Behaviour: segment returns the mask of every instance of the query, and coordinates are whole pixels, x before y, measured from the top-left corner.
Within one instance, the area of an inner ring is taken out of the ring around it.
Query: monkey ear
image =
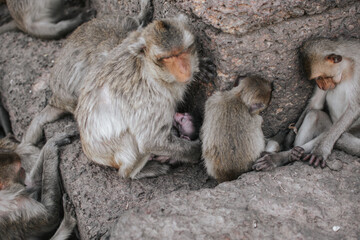
[[[135,42],[128,46],[129,50],[132,55],[137,56],[144,53],[144,51],[146,47],[146,43],[144,38],[143,37],[139,37],[136,42]]]
[[[249,112],[251,115],[260,113],[261,111],[265,109],[265,105],[262,103],[253,103],[255,104],[251,104],[249,107]]]
[[[331,54],[327,56],[326,55],[326,60],[331,62],[334,63],[338,63],[342,61],[342,57],[341,55]]]

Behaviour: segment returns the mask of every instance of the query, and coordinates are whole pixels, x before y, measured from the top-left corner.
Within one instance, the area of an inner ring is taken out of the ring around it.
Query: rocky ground
[[[310,167],[301,162],[264,173],[252,172],[242,175],[238,180],[218,185],[207,176],[202,164],[175,167],[169,174],[161,177],[134,181],[121,179],[114,169],[100,166],[89,161],[82,152],[79,138],[71,144],[62,148],[60,167],[64,186],[75,206],[81,239],[106,239],[112,234],[113,239],[321,239],[359,239],[360,206],[360,159],[336,150],[330,157],[329,166],[322,170]],[[274,135],[279,129],[283,130],[298,117],[312,91],[312,85],[304,79],[298,57],[298,48],[306,39],[317,36],[349,36],[360,37],[360,5],[358,1],[240,1],[209,1],[187,0],[171,1],[155,0],[155,17],[171,16],[180,11],[188,15],[203,45],[204,51],[217,65],[218,76],[214,84],[202,83],[193,86],[192,93],[202,89],[202,94],[194,94],[188,102],[200,108],[213,89],[225,89],[238,75],[255,74],[273,81],[274,90],[269,109],[264,114],[264,131],[267,136]],[[46,104],[50,95],[48,84],[52,67],[66,39],[46,41],[37,39],[20,32],[0,34],[0,89],[3,103],[10,115],[14,133],[19,141],[31,120]],[[137,1],[93,0],[91,5],[97,9],[100,16],[106,13],[136,13],[138,9]],[[72,117],[68,116],[60,121],[47,125],[45,133],[47,139],[55,133],[76,126]]]

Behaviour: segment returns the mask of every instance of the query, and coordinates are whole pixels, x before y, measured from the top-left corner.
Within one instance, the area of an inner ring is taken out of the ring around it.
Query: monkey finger
[[[326,164],[326,161],[327,160],[323,159],[320,166],[322,167],[320,168],[325,168]]]
[[[312,155],[313,154],[308,154],[301,160],[306,161],[308,161]]]
[[[309,162],[309,165],[313,165],[313,164],[316,160],[317,156],[316,158],[316,155],[311,155]]]
[[[313,166],[315,167],[319,166],[320,162],[322,159],[322,157],[316,157],[316,159]]]

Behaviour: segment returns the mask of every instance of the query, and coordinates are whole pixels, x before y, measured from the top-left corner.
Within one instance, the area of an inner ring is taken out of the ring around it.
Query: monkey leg
[[[301,146],[318,136],[325,131],[326,131],[331,127],[332,123],[329,117],[325,112],[318,110],[312,110],[307,113],[295,139],[294,144],[294,146]]]
[[[96,14],[96,10],[91,10],[87,11],[83,11],[74,18],[61,21],[53,23],[51,18],[46,18],[42,20],[33,22],[30,18],[25,21],[26,26],[25,27],[29,33],[35,36],[43,38],[57,38],[62,36],[74,30],[78,26],[82,23],[90,19]]]
[[[18,30],[17,26],[14,20],[9,21],[11,22],[6,23],[1,26],[0,27],[0,34],[2,34],[9,31],[13,31]]]
[[[66,144],[70,143],[69,134],[58,134],[47,141],[40,154],[39,162],[43,162],[42,184],[41,188],[42,192],[41,198],[41,202],[46,209],[47,215],[44,222],[44,228],[52,229],[58,225],[60,217],[61,195],[60,183],[59,168],[59,158],[58,147]]]
[[[152,154],[163,156],[170,156],[173,162],[177,162],[194,163],[199,161],[201,153],[201,144],[199,140],[193,141],[189,141],[185,139],[176,136],[172,134],[170,134],[166,141],[161,144],[161,146],[156,146],[150,149]]]
[[[335,148],[346,152],[346,153],[360,157],[360,139],[357,137],[351,134],[351,133],[346,132],[341,135],[341,136],[337,141],[335,144]]]
[[[303,155],[304,151],[304,149],[300,147],[295,147],[292,149],[287,151],[272,153],[264,152],[262,157],[256,160],[252,167],[253,170],[260,171],[266,171],[271,170],[277,167],[282,166],[291,162],[295,161],[300,160]]]
[[[75,209],[70,200],[67,194],[63,194],[63,198],[64,218],[56,232],[50,240],[59,240],[68,239],[68,238],[71,234],[77,223],[75,215]]]
[[[22,143],[29,143],[34,145],[39,142],[42,136],[43,132],[44,125],[47,123],[53,122],[63,116],[66,112],[67,111],[48,105],[32,120],[32,121],[25,134],[23,138]]]

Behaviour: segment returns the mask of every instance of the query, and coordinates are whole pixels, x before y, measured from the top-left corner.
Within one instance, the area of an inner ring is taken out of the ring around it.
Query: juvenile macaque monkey
[[[62,114],[69,112],[74,114],[79,127],[83,151],[88,158],[99,164],[111,166],[118,169],[120,176],[127,178],[136,178],[156,176],[167,172],[170,166],[154,161],[145,166],[152,155],[168,156],[172,159],[185,162],[195,162],[200,158],[201,146],[199,141],[191,141],[178,137],[171,133],[173,118],[177,103],[182,100],[188,84],[192,81],[194,73],[198,71],[198,58],[195,45],[195,37],[190,31],[183,16],[171,19],[158,20],[151,23],[153,9],[150,1],[141,0],[141,13],[136,17],[128,17],[115,21],[111,18],[97,19],[82,25],[70,36],[54,68],[53,77],[50,83],[53,95],[49,105],[32,122],[22,141],[35,143],[41,138],[43,125],[59,118]]]
[[[46,39],[50,39],[59,38],[74,30],[79,25],[95,16],[96,12],[93,10],[86,10],[78,8],[68,12],[66,10],[64,0],[7,0],[6,3],[13,20],[0,27],[0,34],[9,31],[19,29],[33,36]]]
[[[204,122],[200,134],[200,138],[202,141],[202,152],[208,174],[213,177],[219,182],[228,181],[235,179],[245,172],[251,170],[253,163],[265,149],[265,139],[261,127],[263,120],[259,113],[267,107],[271,97],[271,83],[256,77],[245,77],[239,84],[229,91],[220,92],[216,92],[206,101]],[[275,151],[277,147],[273,149],[276,143],[270,140],[267,147],[269,151]]]
[[[263,158],[257,161],[257,170],[267,170],[303,158],[304,161],[309,161],[309,165],[326,167],[326,160],[334,147],[353,155],[360,156],[360,143],[359,134],[360,124],[359,120],[360,110],[360,42],[357,40],[350,40],[340,39],[336,40],[324,39],[316,39],[306,42],[302,48],[302,52],[305,70],[310,80],[316,82],[316,86],[312,97],[304,112],[303,112],[295,126],[298,131],[297,136],[292,130],[288,135],[286,139],[286,145],[289,146],[293,143],[295,147],[289,151],[265,155]]]
[[[29,174],[27,174],[21,164],[28,159],[22,159],[15,151],[5,150],[0,150],[0,239],[4,240],[11,239],[28,239],[44,237],[55,230],[60,221],[61,191],[60,192],[58,164],[59,163],[57,147],[70,142],[66,135],[60,135],[49,140],[45,145],[41,151],[35,154],[38,158]],[[68,200],[64,197],[64,208],[65,212],[63,221],[52,239],[66,239],[71,233],[76,224],[76,220],[74,216]],[[13,144],[6,144],[12,148]],[[24,146],[20,145],[16,147],[24,148]],[[2,146],[7,145],[2,143]]]

